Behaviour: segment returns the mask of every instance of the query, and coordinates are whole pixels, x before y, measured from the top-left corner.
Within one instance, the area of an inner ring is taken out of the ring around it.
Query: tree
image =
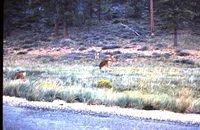
[[[194,14],[195,12],[195,16],[193,17],[194,23],[196,23],[200,24],[200,10],[199,12],[200,8],[200,0],[190,0],[190,5],[189,5],[191,10],[192,10]]]
[[[98,16],[99,22],[101,19],[101,0],[98,0],[98,8],[99,6]]]
[[[68,24],[71,19],[70,18],[71,13],[73,6],[72,8],[73,4],[73,1],[71,0],[51,0],[48,6],[47,4],[46,7],[47,11],[51,11],[53,12],[54,20],[53,18],[54,22],[54,28],[55,36],[58,36],[59,34],[59,25],[62,21],[63,25],[63,35],[64,37],[68,37]],[[46,1],[46,5],[48,2],[49,1]]]
[[[185,23],[191,21],[194,16],[194,14],[189,5],[190,5],[190,1],[186,0],[158,0],[157,2],[158,8],[157,6],[158,12],[157,12],[163,22],[163,27],[167,29],[173,30],[174,40],[173,38],[174,44],[174,46],[177,46],[178,44],[178,29],[183,28]]]
[[[59,0],[51,0],[50,3],[50,5],[51,11],[55,10],[54,15],[54,28],[55,36],[57,37],[59,34],[59,26],[60,14],[61,6],[60,8],[61,4],[61,1]]]
[[[11,13],[9,8],[11,4],[11,1],[7,0],[9,1],[4,1],[4,21],[3,26],[4,24],[3,28],[4,26],[4,36],[7,37],[5,36],[10,36],[10,17]]]
[[[154,13],[153,4],[153,0],[150,0],[150,26],[151,36],[155,35],[154,34]]]
[[[129,15],[128,13],[128,16],[136,18],[140,18],[141,16],[141,11],[142,3],[144,3],[140,0],[128,0],[127,2],[128,4],[131,8],[128,9],[130,13]]]

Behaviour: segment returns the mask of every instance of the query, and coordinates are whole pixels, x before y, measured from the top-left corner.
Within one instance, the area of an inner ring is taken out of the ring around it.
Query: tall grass
[[[16,70],[11,67],[4,67],[4,71],[3,94],[13,96],[23,97],[29,100],[52,101],[56,99],[60,99],[69,102],[86,102],[84,103],[93,102],[99,100],[100,104],[109,105],[117,105],[123,107],[128,107],[140,109],[156,109],[169,110],[177,112],[184,112],[190,110],[193,112],[198,112],[198,101],[200,93],[199,85],[200,87],[200,69],[198,68],[169,67],[157,66],[143,66],[111,67],[102,71],[99,70],[98,67],[90,66],[80,66],[76,65],[72,66],[61,65],[55,66],[43,65],[38,68],[35,67],[31,68],[25,67],[20,69],[27,70],[27,76],[26,81],[20,80],[11,80],[10,77]]]

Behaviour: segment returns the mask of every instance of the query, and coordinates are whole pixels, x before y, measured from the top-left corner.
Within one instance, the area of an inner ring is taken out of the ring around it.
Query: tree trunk
[[[101,0],[99,0],[99,9],[98,16],[100,22],[101,19]]]
[[[178,38],[177,33],[177,27],[174,27],[174,46],[177,46],[178,45],[177,40],[178,39],[177,36]]]
[[[66,21],[64,21],[64,38],[67,38],[68,36],[68,30]]]
[[[10,27],[11,25],[9,21],[11,21],[8,19],[10,19],[8,15],[5,19],[4,24],[3,22],[4,26],[4,37],[10,36],[10,31],[11,33]]]
[[[150,26],[151,36],[155,35],[154,34],[154,18],[153,5],[153,0],[150,0]]]
[[[92,18],[93,8],[92,10],[93,5],[92,0],[90,0],[89,3],[89,8],[90,18]]]
[[[54,27],[55,33],[56,38],[59,34],[59,24],[60,16],[59,12],[60,10],[59,3],[60,2],[56,3],[56,0],[54,1],[55,3],[54,2],[56,9],[55,22],[54,20],[55,24],[54,22],[55,26]]]
[[[5,37],[10,36],[11,28],[11,24],[10,20],[11,16],[10,17],[11,12],[10,12],[9,8],[11,5],[11,1],[5,1],[4,4],[3,9],[4,7],[4,11],[3,16],[4,17],[3,24],[3,36]]]
[[[90,29],[92,19],[93,7],[92,9],[93,5],[92,0],[90,0],[89,3],[89,12],[88,25],[88,31],[89,33]]]
[[[59,31],[59,24],[57,18],[55,21],[54,32],[55,30],[55,35],[57,38]]]

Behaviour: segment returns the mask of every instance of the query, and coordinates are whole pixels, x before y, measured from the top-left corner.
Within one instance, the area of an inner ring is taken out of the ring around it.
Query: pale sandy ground
[[[13,97],[5,96],[3,96],[3,104],[8,104],[14,106],[29,107],[39,109],[62,110],[73,110],[77,112],[82,112],[92,114],[103,114],[101,115],[108,114],[112,114],[122,116],[126,116],[136,118],[148,119],[164,121],[173,121],[181,123],[198,124],[200,125],[200,115],[198,114],[186,114],[176,113],[168,111],[154,110],[149,111],[143,110],[130,109],[126,108],[112,107],[108,107],[101,105],[89,105],[82,103],[67,103],[63,101],[59,100],[57,100],[53,102],[47,102],[31,101],[25,100],[27,99]]]

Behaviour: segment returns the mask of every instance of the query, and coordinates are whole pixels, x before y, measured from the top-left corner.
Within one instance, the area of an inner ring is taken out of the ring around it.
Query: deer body
[[[109,53],[109,58],[105,59],[100,62],[99,66],[100,70],[101,68],[107,66],[111,63],[115,62],[116,60],[111,53],[110,55]]]
[[[26,73],[25,71],[18,71],[20,72],[16,72],[14,76],[13,75],[12,80],[21,79],[25,79]]]

